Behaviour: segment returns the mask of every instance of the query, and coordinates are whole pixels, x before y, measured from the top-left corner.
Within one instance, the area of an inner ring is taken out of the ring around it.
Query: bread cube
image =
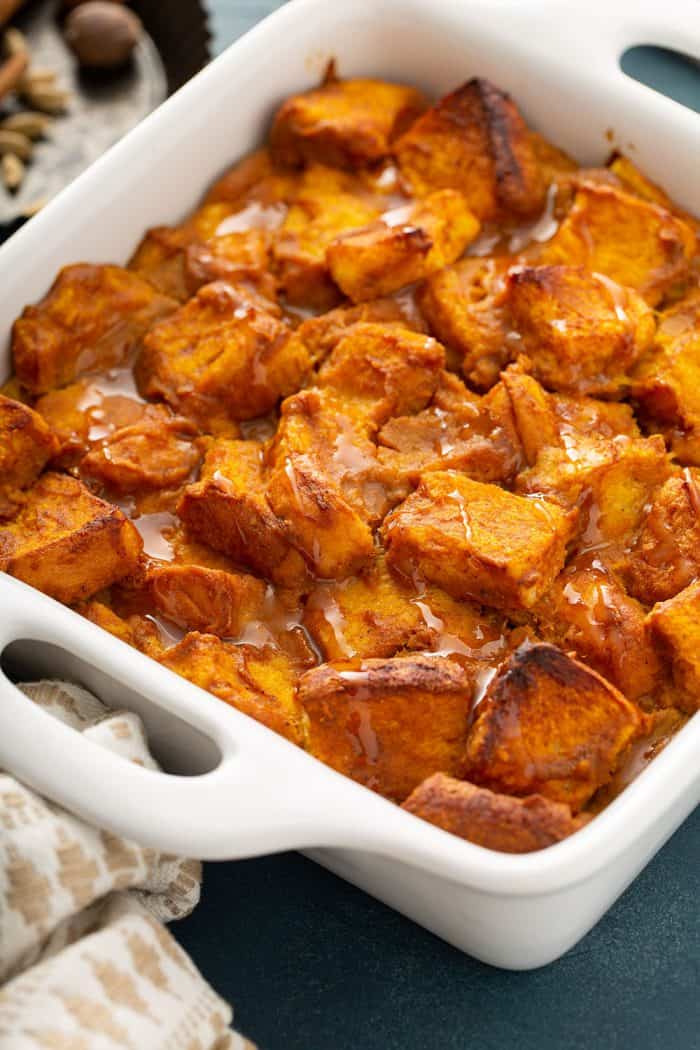
[[[386,495],[373,479],[366,483],[366,468],[361,449],[357,453],[351,434],[344,436],[336,450],[341,456],[335,463],[341,477],[335,476],[316,454],[317,447],[312,443],[309,451],[299,451],[313,436],[307,420],[323,419],[322,403],[315,391],[307,391],[284,403],[282,421],[272,456],[272,464],[266,494],[273,512],[284,524],[285,535],[302,554],[316,575],[326,578],[344,578],[358,571],[371,560],[374,552],[373,536],[367,521],[374,499],[378,496],[380,508],[386,507]],[[345,490],[346,471],[351,472],[347,481],[352,487],[349,496]],[[360,457],[358,477],[353,470],[356,455]],[[370,459],[370,478],[375,464]]]
[[[378,460],[376,445],[368,438],[369,428],[363,413],[357,410],[357,404],[354,400],[337,398],[334,389],[314,388],[301,391],[284,401],[276,434],[268,448],[265,461],[271,472],[278,468],[290,475],[289,463],[296,463],[300,457],[316,470],[319,486],[335,489],[363,519],[374,522],[382,519],[390,505],[391,480]]]
[[[678,695],[675,700],[676,706],[687,713],[694,714],[700,707],[700,582],[696,581],[665,602],[655,605],[648,617],[648,623],[652,638],[658,646],[673,680]]]
[[[684,210],[672,200],[664,190],[645,175],[626,155],[619,153],[614,153],[608,161],[609,170],[616,176],[625,190],[643,199],[659,205],[666,209],[685,222],[698,233],[698,219]]]
[[[593,435],[603,444],[624,435],[631,438],[641,438],[631,407],[621,402],[607,402],[588,397],[575,397],[547,392],[536,379],[525,371],[525,365],[529,366],[529,360],[523,357],[503,371],[500,380],[482,399],[482,408],[492,420],[492,425],[502,431],[511,447],[519,469],[534,465],[545,450],[560,450],[571,449],[571,458],[576,459],[579,444],[586,446],[589,435]]]
[[[414,573],[440,586],[455,598],[468,598],[500,609],[532,607],[548,588],[563,566],[568,542],[573,532],[575,517],[544,499],[526,499],[489,484],[474,481],[457,472],[435,472],[424,474],[418,490],[388,516],[383,527],[389,565],[409,577]]]
[[[696,469],[686,468],[682,473],[671,477],[654,493],[653,500],[646,507],[640,530],[621,567],[622,577],[629,592],[641,601],[650,605],[673,597],[700,575],[700,478]]]
[[[402,326],[413,331],[426,332],[427,328],[417,308],[411,308],[411,302],[406,303],[402,297],[380,299],[345,307],[339,307],[324,314],[304,320],[294,332],[292,338],[301,342],[313,365],[321,363],[343,338],[351,332],[356,325],[366,323],[397,326]]]
[[[580,526],[587,547],[605,541],[630,541],[640,522],[644,509],[656,488],[668,478],[671,470],[663,441],[660,437],[636,438],[621,434],[610,440],[591,435],[568,433],[565,447],[547,447],[540,452],[534,466],[523,471],[516,480],[516,491],[523,494],[538,495],[568,508],[581,507]]]
[[[312,754],[331,767],[396,802],[402,802],[425,777],[438,770],[455,773],[463,753],[474,682],[461,666],[444,656],[416,654],[387,659],[344,661],[326,664],[306,672],[299,681],[298,697],[308,719],[307,747]]]
[[[661,668],[657,653],[651,644],[645,626],[645,611],[638,601],[628,595],[615,575],[605,565],[600,556],[590,555],[575,560],[559,575],[549,590],[531,611],[539,637],[575,654],[607,679],[631,700],[638,700],[653,693],[659,684]]]
[[[601,676],[550,644],[525,645],[515,651],[491,682],[475,714],[469,734],[462,774],[474,783],[494,791],[523,796],[538,793],[553,801],[568,804],[576,814],[611,776],[629,744],[645,730],[645,719],[641,711]]]
[[[304,624],[327,661],[358,657],[362,659],[388,657],[402,650],[435,651],[457,655],[461,658],[489,661],[506,650],[506,627],[502,618],[470,602],[457,601],[437,587],[429,586],[419,590],[408,580],[390,572],[383,556],[379,556],[357,575],[346,580],[319,583],[309,595],[304,609]]]
[[[85,599],[136,569],[142,547],[141,539],[136,529],[118,508],[92,495],[80,481],[66,475],[48,472],[27,492],[26,500],[16,518],[0,531],[0,569],[69,605]]]
[[[552,801],[540,795],[530,795],[522,799],[497,793],[437,772],[420,784],[402,804],[402,808],[442,829],[483,847],[507,853],[527,853],[545,848],[571,835],[587,822],[586,816],[573,817],[569,806]]]
[[[337,80],[334,76],[317,88],[286,99],[276,113],[270,135],[270,142],[273,158],[278,163],[292,167],[310,163],[321,163],[342,168],[356,168],[380,160],[388,154],[395,138],[402,133],[425,108],[426,104],[421,94],[413,88],[380,80],[360,79]]]
[[[588,397],[571,397],[559,394],[552,394],[551,400],[557,420],[560,435],[596,433],[597,437],[611,439],[619,435],[637,438],[642,436],[631,406],[627,403],[604,401]]]
[[[269,149],[262,147],[248,154],[233,164],[211,184],[205,197],[205,203],[219,203],[223,202],[233,205],[240,203],[251,190],[255,190],[273,176],[274,171]]]
[[[23,386],[37,395],[72,382],[78,375],[97,370],[103,370],[125,362],[139,346],[146,331],[157,321],[173,311],[177,305],[175,301],[159,293],[147,280],[118,266],[79,264],[63,268],[47,295],[38,304],[26,307],[13,327],[12,346],[14,369]]]
[[[58,450],[58,442],[41,415],[19,401],[0,395],[0,521],[14,516],[23,500],[21,491],[31,485],[48,461]]]
[[[599,813],[625,790],[634,779],[641,774],[664,749],[688,721],[688,715],[674,707],[665,707],[646,713],[644,731],[631,745],[610,781],[600,789],[595,798],[591,816]],[[669,689],[673,691],[673,686],[669,682]]]
[[[643,200],[613,186],[584,182],[577,191],[572,208],[554,236],[543,248],[540,259],[543,263],[580,265],[635,290],[652,306],[656,305],[667,291],[687,274],[690,260],[696,250],[696,238],[692,229],[661,206]]]
[[[487,390],[497,381],[500,371],[518,348],[508,337],[509,329],[502,305],[505,289],[505,277],[510,259],[475,258],[466,258],[430,276],[418,293],[418,302],[432,332],[446,347],[450,366],[461,370],[471,385],[480,390]]]
[[[192,233],[185,226],[175,227],[161,226],[149,229],[139,244],[128,264],[128,268],[151,283],[159,292],[183,303],[189,296],[185,268],[186,250],[192,239]]]
[[[247,279],[260,286],[264,293],[274,295],[274,282],[270,285],[266,272],[268,261],[268,235],[264,230],[254,229],[235,232],[202,240],[196,238],[193,231],[185,225],[181,227],[157,227],[148,231],[129,263],[129,269],[145,278],[161,292],[181,302],[185,301],[204,285],[221,279],[233,283]]]
[[[267,578],[282,584],[294,585],[306,578],[306,568],[300,553],[291,546],[281,523],[276,517],[266,499],[262,460],[263,449],[259,442],[221,439],[213,443],[206,453],[199,480],[185,489],[178,505],[178,514],[193,536],[242,565]]]
[[[290,614],[295,610],[298,596],[285,591],[277,592],[266,582],[241,570],[231,559],[195,539],[181,526],[170,529],[167,536],[170,549],[168,561],[149,557],[139,575],[111,589],[112,604],[117,614],[130,620],[133,614],[149,614],[155,612],[167,622],[166,629],[171,631],[171,626],[214,634],[232,641],[255,639],[255,644],[274,641],[291,653],[299,650],[292,635],[301,631],[289,624]]]
[[[500,381],[483,397],[483,405],[494,426],[500,427],[507,436],[518,460],[518,470],[526,464],[533,465],[542,450],[551,447],[562,447],[559,421],[557,415],[554,397],[546,391],[536,379],[525,371],[523,362],[529,361],[523,358],[502,371]]]
[[[163,665],[295,743],[300,744],[303,740],[303,715],[295,695],[295,685],[298,674],[292,662],[284,653],[270,646],[257,649],[251,646],[226,643],[214,635],[190,632],[179,643],[165,652],[159,660]]]
[[[639,295],[600,275],[589,274],[581,267],[569,266],[513,267],[508,276],[506,302],[511,322],[521,337],[519,348],[532,362],[534,376],[549,389],[571,394],[622,396],[629,387],[628,371],[652,342],[656,326],[653,312]]]
[[[339,302],[341,295],[330,275],[326,257],[327,248],[339,234],[366,226],[379,216],[383,207],[376,195],[371,194],[361,180],[336,170],[316,165],[306,171],[302,177],[298,191],[274,240],[272,251],[274,268],[285,297],[290,304],[317,310],[328,310]]]
[[[201,458],[200,448],[192,439],[196,436],[197,430],[189,420],[174,415],[163,405],[153,406],[140,420],[117,429],[98,443],[81,462],[81,476],[97,480],[108,489],[119,494],[148,490],[172,489],[187,481],[199,465]]]
[[[528,130],[517,107],[510,97],[484,78],[474,78],[441,100],[418,119],[396,144],[394,151],[403,174],[418,194],[423,195],[437,189],[455,189],[465,196],[470,208],[481,221],[490,221],[510,216],[524,217],[536,214],[544,205],[545,187],[537,162]]]
[[[123,619],[109,606],[95,599],[79,604],[76,610],[87,619],[127,644],[131,645],[155,659],[159,658],[165,647],[158,626],[153,620],[141,615],[132,615]]]
[[[616,152],[608,161],[609,170],[619,179],[626,191],[673,211],[673,204],[665,191],[648,179],[626,155]]]
[[[423,279],[458,259],[466,247],[478,235],[480,223],[468,208],[463,195],[453,190],[442,190],[430,194],[422,200],[384,213],[374,222],[361,229],[339,235],[328,247],[326,257],[333,280],[353,302],[365,301],[394,292],[407,285]]]
[[[259,228],[218,235],[201,242],[195,241],[188,246],[185,252],[184,269],[187,293],[192,296],[203,285],[220,280],[235,283],[247,280],[258,287],[263,295],[273,299],[276,295],[276,282],[268,271],[269,255],[269,234]]]
[[[266,587],[264,582],[249,574],[238,571],[224,571],[195,564],[153,564],[146,570],[143,588],[146,597],[162,616],[182,628],[213,634],[221,637],[236,638],[241,634],[246,624],[263,617]]]
[[[632,395],[638,406],[641,417],[649,429],[663,433],[670,448],[681,463],[700,466],[700,294],[696,290],[670,308],[660,314],[656,342],[652,350],[642,358],[634,372]]]
[[[177,411],[191,418],[203,429],[215,432],[230,420],[249,419],[269,411],[280,398],[298,388],[310,366],[302,346],[288,342],[290,330],[280,318],[278,309],[246,287],[216,282],[205,286],[190,300],[170,317],[153,328],[144,341],[144,349],[137,367],[139,386],[144,396],[164,399]]]
[[[545,186],[550,186],[554,182],[558,187],[564,182],[575,176],[579,169],[577,163],[561,149],[555,145],[538,132],[530,131],[529,135],[531,146],[537,163],[540,169]]]
[[[342,579],[359,571],[373,557],[374,547],[371,529],[364,519],[350,504],[309,456],[295,456],[271,472],[267,491],[268,499],[273,511],[284,523],[284,533],[296,549],[300,551],[312,572],[321,578]]]
[[[342,401],[350,405],[354,414],[367,419],[373,424],[380,425],[393,415],[411,414],[425,408],[435,393],[445,362],[443,346],[431,338],[398,325],[360,323],[353,326],[339,342],[321,367],[318,376],[318,385],[332,392]]]
[[[427,471],[452,469],[461,471],[477,480],[487,482],[503,482],[511,479],[519,465],[515,448],[504,428],[492,416],[479,396],[468,390],[455,374],[446,371],[441,377],[431,404],[421,412],[406,416],[396,416],[385,423],[377,437],[379,443],[378,458],[396,480],[395,490],[403,489],[404,495],[417,485],[421,474]]]
[[[58,441],[58,450],[53,460],[63,468],[69,469],[78,465],[89,450],[112,436],[119,430],[152,420],[159,421],[172,415],[162,405],[145,402],[137,393],[131,370],[123,369],[100,376],[85,377],[65,387],[48,392],[36,401],[35,408],[47,423]],[[180,421],[191,430],[192,424]]]

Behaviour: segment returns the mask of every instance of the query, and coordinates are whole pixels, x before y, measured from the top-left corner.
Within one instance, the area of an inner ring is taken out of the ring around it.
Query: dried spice
[[[66,41],[83,67],[109,69],[123,65],[131,55],[142,34],[141,20],[130,10],[107,0],[89,0],[74,9],[66,20],[64,31]]]

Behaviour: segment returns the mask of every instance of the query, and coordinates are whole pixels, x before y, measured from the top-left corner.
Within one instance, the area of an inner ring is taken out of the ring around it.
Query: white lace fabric
[[[165,927],[163,923],[188,915],[200,900],[201,868],[198,862],[159,853],[90,826],[0,771],[0,1050],[255,1050],[247,1040],[231,1029],[232,1008],[215,993]],[[127,759],[155,768],[140,719],[131,712],[111,712],[86,690],[66,683],[42,681],[21,686],[27,697],[61,720]]]

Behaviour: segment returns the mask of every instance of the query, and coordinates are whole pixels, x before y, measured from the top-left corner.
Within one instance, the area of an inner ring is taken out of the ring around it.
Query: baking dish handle
[[[570,61],[574,58],[580,63],[602,65],[618,64],[621,56],[627,48],[642,45],[666,47],[700,61],[700,5],[697,0],[669,0],[662,4],[655,0],[613,0],[608,4],[581,4],[579,0],[543,0],[538,13],[530,4],[505,0],[522,31],[524,21],[531,29],[536,21],[538,42],[549,51],[559,51],[563,60]],[[565,55],[571,44],[576,48],[576,56]],[[575,33],[570,32],[575,25]]]
[[[311,761],[303,751],[42,594],[0,573],[0,653],[4,657],[0,678],[0,767],[92,824],[160,850],[208,859],[232,859],[295,848],[344,844],[340,828],[353,826],[351,790],[357,786]],[[67,666],[88,669],[69,674],[73,681],[95,690],[89,671],[109,684],[110,703],[139,712],[149,729],[152,723],[167,755],[177,743],[177,722],[187,723],[189,733],[209,738],[209,753],[219,750],[220,760],[212,770],[198,775],[174,775],[140,767],[44,712],[14,685],[4,670],[16,660],[11,643],[22,645],[23,677],[36,677],[36,668],[57,678],[68,677]]]

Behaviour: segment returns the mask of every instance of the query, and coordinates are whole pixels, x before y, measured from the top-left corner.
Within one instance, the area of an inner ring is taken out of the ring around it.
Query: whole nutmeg
[[[81,66],[98,69],[115,68],[125,63],[134,49],[142,33],[142,22],[132,11],[111,0],[89,0],[71,11],[65,22],[64,33],[66,41],[76,56]]]

